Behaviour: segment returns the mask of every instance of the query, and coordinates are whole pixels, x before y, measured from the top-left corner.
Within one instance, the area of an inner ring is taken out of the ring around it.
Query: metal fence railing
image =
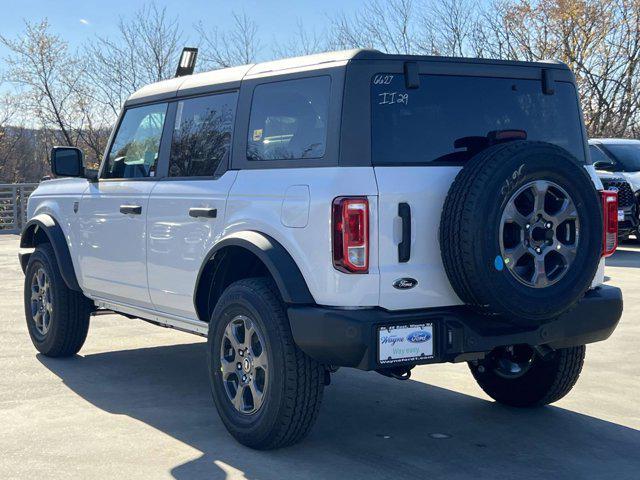
[[[17,183],[15,184],[0,184],[0,234],[16,233],[20,233],[26,221],[27,213],[27,202],[30,195],[37,186],[37,183]]]

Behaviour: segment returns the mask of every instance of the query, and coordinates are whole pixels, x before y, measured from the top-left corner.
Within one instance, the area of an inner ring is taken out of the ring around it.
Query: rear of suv
[[[587,146],[573,75],[559,63],[531,63],[387,55],[361,50],[322,54],[180,77],[143,88],[127,100],[97,176],[84,171],[81,151],[63,146],[52,151],[52,170],[60,179],[43,182],[29,200],[29,222],[22,236],[20,257],[25,273],[25,312],[33,344],[47,356],[68,356],[80,351],[92,314],[115,312],[208,337],[208,363],[212,394],[223,423],[239,442],[263,450],[296,443],[308,433],[319,411],[324,386],[339,367],[354,367],[405,380],[416,365],[449,362],[467,362],[479,385],[496,401],[515,406],[538,406],[554,402],[569,392],[581,372],[586,344],[606,339],[614,331],[622,312],[621,290],[603,285],[605,259],[617,246],[617,194],[604,191],[587,157]]]

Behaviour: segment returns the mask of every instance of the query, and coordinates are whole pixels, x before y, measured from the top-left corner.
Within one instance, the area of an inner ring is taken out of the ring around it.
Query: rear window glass
[[[372,114],[372,160],[374,165],[417,164],[433,163],[440,164],[461,164],[495,139],[505,135],[553,143],[569,151],[581,161],[585,159],[582,131],[575,88],[572,84],[556,82],[554,95],[543,95],[541,81],[516,79],[454,76],[421,75],[419,89],[406,89],[404,75],[383,74],[374,76],[371,88]]]
[[[325,152],[330,91],[330,76],[318,77],[270,83],[257,86],[254,91],[249,125],[247,156],[249,160],[277,160],[322,158]]]

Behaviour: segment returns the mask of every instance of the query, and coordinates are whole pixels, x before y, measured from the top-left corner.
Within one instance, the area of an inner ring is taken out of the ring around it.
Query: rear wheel
[[[92,302],[80,292],[68,288],[59,271],[53,248],[48,244],[40,244],[29,259],[25,274],[24,297],[25,315],[29,332],[32,342],[38,351],[49,357],[67,357],[75,354],[82,348],[87,335]]]
[[[280,448],[300,441],[310,430],[318,414],[324,388],[324,368],[305,354],[294,344],[285,310],[273,283],[264,277],[236,281],[224,291],[212,315],[208,339],[208,361],[212,393],[219,414],[228,431],[241,443],[251,448],[262,449]]]
[[[542,356],[529,346],[519,345],[513,347],[499,348],[490,353],[485,360],[469,363],[472,374],[481,388],[493,399],[504,404],[517,407],[535,407],[550,404],[564,397],[573,388],[582,370],[586,348],[582,346],[560,349]]]

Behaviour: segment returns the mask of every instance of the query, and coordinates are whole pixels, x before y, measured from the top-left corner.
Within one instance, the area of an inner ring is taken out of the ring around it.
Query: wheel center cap
[[[541,220],[531,225],[532,226],[527,233],[526,237],[530,243],[534,248],[538,247],[543,247],[553,241],[554,237],[554,231],[545,220]]]
[[[252,367],[252,363],[250,359],[247,357],[245,357],[242,363],[243,372],[248,373],[250,372]]]

